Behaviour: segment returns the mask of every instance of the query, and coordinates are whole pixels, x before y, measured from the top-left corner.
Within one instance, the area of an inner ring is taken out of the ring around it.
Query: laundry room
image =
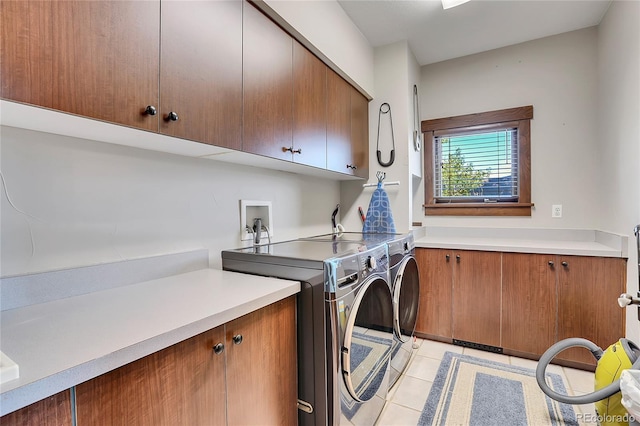
[[[637,226],[640,222],[640,6],[639,0],[467,2],[444,10],[441,1],[103,1],[27,2],[1,1],[0,79],[0,415],[2,424],[112,424],[138,418],[139,424],[448,424],[489,423],[495,403],[445,399],[449,378],[442,367],[500,370],[498,382],[528,370],[533,376],[521,380],[525,402],[545,397],[534,375],[540,358],[554,343],[573,336],[593,340],[603,349],[622,338],[640,342]],[[591,393],[596,362],[587,350],[574,348],[561,353],[547,369],[555,392]],[[597,405],[564,403],[545,399],[566,422],[591,423]],[[495,398],[511,401],[503,424],[550,415],[548,409],[533,413],[506,391]],[[478,135],[495,137],[497,161],[479,169],[484,153],[474,156]],[[461,192],[451,182],[452,173],[467,176]],[[176,356],[189,360],[177,367]]]

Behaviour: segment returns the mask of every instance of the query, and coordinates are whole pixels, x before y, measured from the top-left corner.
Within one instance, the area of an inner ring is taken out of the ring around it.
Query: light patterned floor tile
[[[408,376],[404,376],[399,384],[398,388],[392,398],[390,402],[420,411],[423,409],[431,388],[432,382]]]
[[[472,356],[479,358],[485,359],[505,364],[509,364],[510,363],[508,354],[506,355],[490,352],[464,347],[462,354]]]
[[[594,373],[587,371],[564,367],[563,370],[568,381],[569,385],[572,391],[588,393],[594,391]]]
[[[461,346],[457,346],[450,344],[434,341],[424,341],[418,350],[418,355],[441,360],[446,351],[462,354],[463,349]]]
[[[534,360],[527,359],[510,356],[509,359],[509,363],[512,365],[516,366],[530,369],[534,370],[537,368],[538,362]]]
[[[411,362],[406,370],[406,376],[417,378],[433,382],[437,373],[439,366],[441,361],[434,359],[421,356],[416,356]]]
[[[379,426],[407,426],[416,425],[422,412],[388,402],[385,409],[376,424]]]

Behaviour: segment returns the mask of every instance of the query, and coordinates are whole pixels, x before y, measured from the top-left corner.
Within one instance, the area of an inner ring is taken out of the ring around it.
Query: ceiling
[[[440,0],[338,0],[338,2],[373,47],[383,46],[406,39],[420,66],[424,65],[579,29],[597,25],[606,13],[611,0],[475,0],[444,11]]]

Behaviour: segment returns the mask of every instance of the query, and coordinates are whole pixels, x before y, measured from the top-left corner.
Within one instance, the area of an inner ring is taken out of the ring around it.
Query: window
[[[517,108],[423,121],[422,126],[425,142],[425,215],[530,216],[532,204],[530,194],[530,121],[533,117],[533,106]]]

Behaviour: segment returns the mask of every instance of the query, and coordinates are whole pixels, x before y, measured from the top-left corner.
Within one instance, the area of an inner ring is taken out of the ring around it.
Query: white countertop
[[[0,416],[8,413],[119,367],[299,292],[301,283],[211,269],[204,269],[172,276],[5,311],[0,314],[1,351],[19,365],[20,377],[0,385]]]
[[[433,227],[425,229],[415,237],[415,247],[428,248],[513,252],[547,254],[607,257],[628,257],[628,237],[595,230],[525,229],[485,228],[439,228]]]

